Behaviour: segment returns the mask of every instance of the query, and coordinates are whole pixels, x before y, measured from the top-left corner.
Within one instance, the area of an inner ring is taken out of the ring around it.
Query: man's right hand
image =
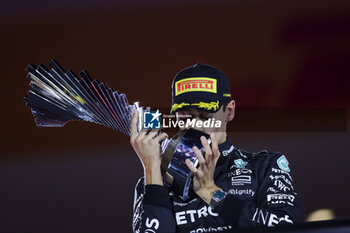
[[[142,163],[144,170],[146,184],[154,184],[163,185],[160,166],[161,168],[160,144],[162,140],[169,136],[164,132],[158,135],[159,130],[154,130],[148,131],[142,130],[139,133],[137,129],[138,121],[138,116],[139,114],[137,110],[135,110],[133,116],[131,124],[131,133],[130,142]]]

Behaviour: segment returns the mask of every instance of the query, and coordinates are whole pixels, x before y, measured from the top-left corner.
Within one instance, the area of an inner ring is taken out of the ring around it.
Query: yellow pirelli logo
[[[217,80],[212,78],[204,77],[191,77],[189,78],[183,79],[176,82],[175,83],[175,96],[188,92],[199,91],[217,93]]]

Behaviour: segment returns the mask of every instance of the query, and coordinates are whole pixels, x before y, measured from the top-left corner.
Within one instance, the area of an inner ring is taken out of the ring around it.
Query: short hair
[[[225,112],[226,108],[229,103],[230,102],[225,102],[227,103],[223,103],[222,108],[223,106],[223,112]]]

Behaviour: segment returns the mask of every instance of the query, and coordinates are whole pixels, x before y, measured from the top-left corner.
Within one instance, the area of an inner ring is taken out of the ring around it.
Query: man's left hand
[[[193,147],[193,149],[196,154],[198,158],[199,164],[198,170],[189,159],[186,159],[186,164],[193,173],[194,174],[193,181],[193,188],[195,193],[204,201],[209,205],[214,192],[220,188],[216,185],[214,181],[214,174],[216,166],[217,160],[219,159],[220,153],[218,148],[218,144],[214,133],[210,133],[211,144],[211,148],[207,140],[203,135],[200,139],[204,149],[205,153],[205,158],[201,151],[197,147]]]

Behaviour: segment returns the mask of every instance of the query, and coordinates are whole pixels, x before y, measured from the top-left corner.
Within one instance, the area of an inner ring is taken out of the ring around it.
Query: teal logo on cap
[[[277,163],[280,169],[287,172],[290,172],[289,163],[284,155],[282,155],[277,161]]]
[[[246,166],[247,164],[247,162],[246,162],[241,159],[238,159],[234,160],[234,162],[238,168],[242,168]]]

